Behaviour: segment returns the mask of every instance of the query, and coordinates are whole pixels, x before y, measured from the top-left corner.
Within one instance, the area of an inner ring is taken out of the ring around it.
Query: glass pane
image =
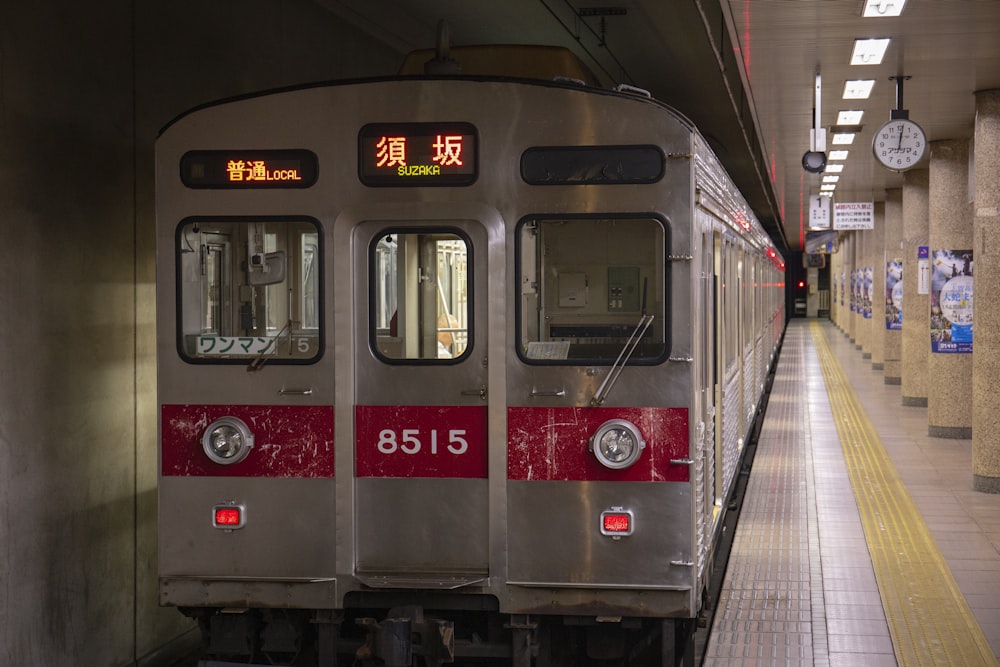
[[[466,240],[454,233],[430,231],[410,232],[393,231],[382,235],[375,242],[370,260],[373,292],[372,329],[376,351],[385,358],[400,360],[448,360],[463,357],[469,348],[470,295],[468,262],[469,248]]]
[[[660,360],[667,350],[665,331],[670,330],[665,321],[665,228],[659,220],[650,218],[610,219],[570,219],[532,219],[522,224],[519,231],[520,262],[518,339],[522,358],[535,362],[614,363],[632,335],[637,335],[643,314],[654,318],[631,357],[631,362]]]
[[[189,221],[179,231],[178,265],[179,295],[178,312],[182,350],[185,357],[204,361],[240,359],[276,361],[313,359],[318,355],[320,338],[319,235],[314,224],[303,221],[236,220]]]

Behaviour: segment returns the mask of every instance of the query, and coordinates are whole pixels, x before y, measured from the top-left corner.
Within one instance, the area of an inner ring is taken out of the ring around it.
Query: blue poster
[[[862,302],[861,306],[864,319],[871,319],[873,315],[872,306],[874,272],[873,267],[864,267],[863,272]]]
[[[885,318],[886,318],[886,330],[902,330],[902,305],[903,287],[902,276],[903,264],[901,258],[886,262]]]
[[[935,250],[933,254],[930,299],[930,327],[932,352],[970,354],[973,350],[973,250]]]

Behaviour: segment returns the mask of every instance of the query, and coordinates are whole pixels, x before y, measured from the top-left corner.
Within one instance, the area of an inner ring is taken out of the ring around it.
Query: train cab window
[[[307,363],[316,360],[321,352],[320,237],[318,227],[314,222],[300,219],[187,219],[177,230],[178,349],[185,360],[197,363]]]
[[[448,363],[465,357],[470,352],[471,274],[469,241],[463,235],[451,230],[425,229],[400,229],[386,231],[374,239],[370,248],[370,336],[372,349],[383,361],[414,363]]]
[[[667,286],[665,265],[668,243],[667,226],[655,217],[577,218],[538,218],[521,221],[517,234],[518,291],[517,322],[518,353],[525,362],[533,364],[613,364],[620,358],[631,363],[660,363],[668,355]]]

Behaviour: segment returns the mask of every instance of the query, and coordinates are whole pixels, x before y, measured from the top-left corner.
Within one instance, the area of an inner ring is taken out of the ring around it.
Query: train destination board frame
[[[381,123],[364,125],[359,134],[359,179],[366,185],[374,187],[455,186],[471,185],[478,179],[478,132],[472,124],[461,122],[443,122],[439,123]]]
[[[224,189],[237,189],[308,188],[316,183],[318,176],[318,158],[312,151],[301,149],[234,149],[230,150],[196,150],[185,153],[180,160],[180,175],[182,183],[189,188]]]

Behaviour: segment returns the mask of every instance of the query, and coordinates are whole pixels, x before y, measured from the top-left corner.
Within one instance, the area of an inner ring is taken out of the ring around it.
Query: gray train
[[[606,90],[586,84],[586,72],[562,51],[540,47],[519,60],[518,75],[432,73],[300,87],[208,104],[180,116],[163,130],[156,144],[158,402],[159,408],[159,601],[198,620],[208,660],[254,664],[357,664],[666,665],[688,661],[731,491],[785,324],[783,260],[703,138],[685,117],[637,89]],[[497,69],[510,50],[483,48],[467,55]]]

